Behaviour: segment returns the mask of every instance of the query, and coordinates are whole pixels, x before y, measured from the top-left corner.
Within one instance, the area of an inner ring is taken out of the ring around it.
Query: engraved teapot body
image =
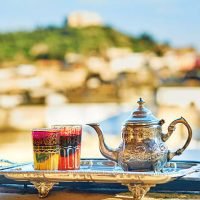
[[[192,132],[191,128],[185,119],[181,117],[181,118],[175,120],[169,125],[167,134],[162,134],[162,126],[165,120],[158,120],[148,109],[143,106],[144,102],[140,97],[138,102],[139,106],[131,115],[128,120],[126,120],[122,128],[122,137],[123,141],[116,151],[111,149],[105,144],[102,132],[98,124],[87,124],[95,129],[98,135],[99,139],[99,147],[101,152],[105,157],[118,163],[124,170],[129,171],[152,171],[150,170],[158,171],[162,170],[167,161],[171,160],[174,156],[179,155],[186,149],[190,142],[192,137]],[[183,147],[179,149],[175,152],[170,152],[167,147],[165,143],[172,134],[175,129],[175,125],[178,123],[182,123],[187,127],[188,133],[188,137],[186,142]]]

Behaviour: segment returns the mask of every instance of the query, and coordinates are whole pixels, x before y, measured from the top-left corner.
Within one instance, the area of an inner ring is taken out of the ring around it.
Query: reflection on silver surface
[[[3,170],[0,171],[0,173],[8,177],[15,179],[29,180],[36,179],[41,177],[48,180],[49,179],[64,181],[69,179],[72,180],[76,180],[77,176],[79,179],[79,181],[87,181],[92,179],[92,181],[97,182],[100,180],[106,180],[115,181],[108,178],[110,177],[115,178],[115,180],[119,180],[124,181],[122,180],[127,178],[131,181],[137,180],[139,178],[141,182],[145,183],[146,177],[151,177],[151,181],[155,183],[162,183],[178,177],[184,176],[200,169],[199,163],[175,162],[170,162],[164,167],[163,172],[156,172],[152,171],[146,172],[139,172],[123,171],[121,167],[118,166],[115,162],[104,159],[86,159],[81,161],[81,165],[80,170],[38,170],[34,170],[33,166],[34,165],[30,163],[15,167]],[[98,175],[98,181],[94,176]]]
[[[88,159],[86,160],[81,160],[81,166],[80,170],[68,170],[62,171],[54,170],[49,170],[45,171],[41,170],[34,170],[33,165],[31,164],[27,164],[16,167],[10,168],[11,169],[0,170],[0,174],[1,174],[8,178],[21,181],[25,180],[31,182],[38,190],[40,197],[46,197],[49,191],[53,186],[55,184],[59,182],[68,182],[72,181],[79,182],[93,182],[116,183],[120,183],[127,186],[133,194],[134,199],[141,199],[148,192],[150,188],[155,186],[157,184],[162,184],[176,179],[176,178],[185,176],[191,174],[195,172],[200,171],[200,164],[193,162],[171,162],[167,164],[164,168],[163,172],[156,172],[152,171],[146,172],[138,172],[124,171],[114,162],[104,159]]]

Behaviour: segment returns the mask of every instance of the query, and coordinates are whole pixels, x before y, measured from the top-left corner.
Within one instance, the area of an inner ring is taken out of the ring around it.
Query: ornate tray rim
[[[112,167],[117,169],[112,171],[106,170],[102,171],[99,166],[98,170],[91,170],[91,168],[76,170],[54,171],[46,170],[21,170],[25,167],[33,164],[27,163],[23,165],[2,170],[0,170],[0,175],[3,175],[8,178],[19,181],[29,181],[37,188],[40,197],[46,197],[50,189],[52,189],[53,185],[59,182],[68,182],[72,181],[77,182],[96,182],[113,183],[117,182],[127,186],[133,194],[134,199],[141,199],[149,190],[149,189],[157,184],[162,184],[193,173],[199,171],[200,171],[200,162],[193,162],[191,166],[187,168],[176,170],[168,172],[132,172],[120,171],[117,167],[113,162],[106,159],[84,159],[81,161],[96,162],[101,162],[99,163],[108,162],[113,163]],[[173,164],[181,163],[181,161],[172,161]],[[173,169],[172,167],[168,168]]]

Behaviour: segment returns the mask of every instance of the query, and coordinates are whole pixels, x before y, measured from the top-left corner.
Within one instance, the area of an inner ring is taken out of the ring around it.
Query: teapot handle
[[[182,117],[178,119],[177,119],[172,122],[171,123],[168,128],[168,133],[166,134],[162,134],[161,138],[163,142],[167,141],[174,131],[175,129],[176,124],[181,123],[185,125],[188,131],[188,137],[183,147],[174,152],[170,152],[169,150],[168,155],[168,161],[172,159],[173,157],[177,155],[181,155],[185,149],[186,149],[190,142],[192,138],[192,130],[190,126],[186,120]]]

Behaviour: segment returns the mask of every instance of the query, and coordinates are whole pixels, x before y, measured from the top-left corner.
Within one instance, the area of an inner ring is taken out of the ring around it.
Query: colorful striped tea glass
[[[81,146],[82,126],[80,125],[53,125],[52,127],[59,130],[60,132],[60,150],[59,165],[58,169],[61,170],[71,170],[78,169],[80,168],[80,164]]]
[[[56,129],[49,128],[51,129],[45,128],[41,128],[43,129],[33,129],[32,132],[33,143],[34,159],[34,169],[37,170],[56,170],[58,169],[59,153],[59,148],[60,132]]]

